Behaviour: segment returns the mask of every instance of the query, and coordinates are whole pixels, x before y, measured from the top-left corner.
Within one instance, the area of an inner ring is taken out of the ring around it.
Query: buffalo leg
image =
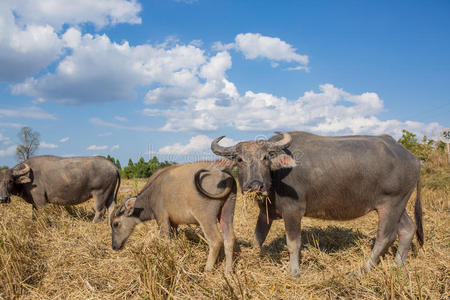
[[[395,263],[401,266],[403,265],[406,259],[410,245],[414,235],[415,230],[415,226],[413,222],[405,210],[404,210],[399,222],[398,226],[398,230],[397,232],[399,240],[398,244],[398,248],[395,259]]]
[[[41,208],[45,206],[47,202],[45,195],[44,196],[38,195],[33,195],[33,196],[30,201],[26,201],[32,204],[32,219],[35,220],[37,216],[37,211]]]
[[[398,209],[394,207],[384,207],[377,209],[379,219],[377,233],[375,244],[368,258],[365,263],[365,268],[369,270],[373,269],[375,265],[379,263],[380,257],[387,251],[389,247],[394,241],[396,237],[397,230],[400,217],[402,210],[398,214]],[[395,199],[392,200],[388,202],[392,203],[396,203]]]
[[[108,210],[108,224],[112,217],[112,214],[116,206],[116,202],[114,200],[114,195],[112,192],[108,199],[106,203],[106,207]]]
[[[226,262],[225,273],[228,274],[232,272],[232,268],[233,250],[234,246],[235,238],[233,227],[234,210],[235,208],[236,195],[232,194],[225,202],[223,206],[221,211],[220,222],[222,233],[224,240],[224,249]]]
[[[165,238],[170,238],[171,236],[171,226],[169,217],[167,213],[163,213],[165,214],[160,214],[156,219],[159,227],[160,235]]]
[[[266,238],[272,224],[272,218],[267,219],[267,214],[265,210],[265,209],[260,208],[260,212],[258,217],[256,226],[254,234],[254,239],[255,245],[257,245],[260,249]]]
[[[290,212],[287,214],[283,214],[283,217],[285,225],[287,244],[290,255],[289,265],[287,270],[288,274],[295,276],[299,276],[299,256],[301,244],[301,217],[297,214]]]
[[[204,233],[209,245],[209,252],[206,265],[205,267],[205,271],[211,271],[217,259],[220,250],[223,243],[222,237],[218,229],[217,222],[217,218],[212,215],[207,215],[210,217],[205,221],[199,220],[201,228]]]
[[[95,207],[95,214],[94,218],[92,222],[95,223],[96,223],[100,222],[102,217],[104,216],[106,209],[105,203],[106,201],[105,197],[101,195],[95,194],[93,195]]]

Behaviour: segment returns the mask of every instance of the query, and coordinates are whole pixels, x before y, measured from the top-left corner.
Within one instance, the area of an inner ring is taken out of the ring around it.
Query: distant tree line
[[[167,162],[169,161],[160,162],[156,156],[155,156],[147,162],[142,156],[135,164],[130,158],[127,166],[122,169],[122,167],[119,160],[109,155],[106,158],[116,165],[116,166],[120,171],[122,178],[147,178],[151,176],[155,172],[159,169],[172,165],[177,164],[174,162]]]

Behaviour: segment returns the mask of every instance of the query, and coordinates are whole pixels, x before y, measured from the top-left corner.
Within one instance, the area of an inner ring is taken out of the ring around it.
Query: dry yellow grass
[[[122,251],[114,252],[111,248],[110,229],[106,220],[98,224],[90,223],[94,215],[93,201],[78,206],[67,208],[49,205],[40,212],[36,220],[31,219],[31,206],[15,196],[9,205],[0,205],[0,298],[43,299],[156,299],[170,298],[179,299],[448,299],[450,294],[450,244],[449,185],[445,183],[437,189],[424,187],[422,196],[424,215],[425,245],[420,249],[413,247],[405,267],[400,269],[393,264],[394,246],[375,270],[363,276],[359,272],[360,268],[371,249],[376,233],[377,218],[375,212],[351,222],[333,222],[304,218],[303,223],[301,273],[298,279],[285,275],[288,258],[282,220],[275,222],[264,245],[262,253],[250,246],[257,215],[257,205],[238,199],[234,226],[237,239],[235,251],[234,275],[227,277],[223,275],[223,255],[213,272],[203,274],[208,248],[197,226],[181,226],[178,235],[172,240],[160,239],[155,221],[142,224],[137,227]],[[145,180],[123,180],[120,197],[135,193],[145,184]],[[412,214],[412,200],[407,210]]]

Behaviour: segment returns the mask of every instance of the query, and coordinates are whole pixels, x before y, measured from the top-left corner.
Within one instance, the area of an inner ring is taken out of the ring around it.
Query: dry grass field
[[[450,217],[449,210],[450,180],[450,168],[439,161],[423,170],[422,204],[424,213],[425,246],[417,249],[415,241],[406,266],[402,269],[393,264],[396,242],[377,268],[368,274],[360,275],[360,268],[371,249],[376,233],[377,218],[375,212],[351,222],[333,222],[304,218],[302,225],[303,231],[303,240],[300,277],[293,278],[285,274],[288,260],[283,221],[275,222],[264,245],[262,253],[251,246],[252,237],[257,215],[256,203],[243,203],[242,197],[238,198],[234,225],[236,237],[234,275],[223,276],[224,263],[222,254],[213,272],[204,274],[203,269],[206,259],[208,248],[199,228],[195,226],[182,226],[173,240],[164,240],[159,237],[155,220],[138,226],[121,252],[114,252],[111,248],[111,234],[106,219],[98,224],[91,224],[94,213],[92,200],[75,207],[60,207],[49,205],[38,214],[37,219],[33,220],[31,206],[15,196],[10,204],[0,206],[0,298],[9,299],[203,299],[450,299]],[[120,200],[127,194],[136,192],[145,184],[145,180],[124,180],[121,187]],[[412,200],[407,208],[412,217]]]

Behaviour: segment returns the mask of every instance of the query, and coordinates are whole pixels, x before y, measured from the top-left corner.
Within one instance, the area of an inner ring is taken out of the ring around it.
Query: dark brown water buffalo
[[[112,211],[115,206],[120,185],[120,174],[115,165],[103,157],[80,157],[64,158],[53,156],[35,156],[10,169],[0,170],[0,202],[10,202],[10,195],[16,195],[22,198],[36,209],[49,203],[63,205],[72,205],[81,203],[93,197],[95,202],[95,215],[93,222],[99,222],[108,207],[111,216]]]
[[[303,132],[291,132],[275,136],[266,141],[245,141],[231,147],[223,147],[217,144],[224,137],[219,137],[212,142],[211,149],[216,154],[230,158],[238,169],[238,178],[243,191],[258,191],[268,194],[270,198],[268,209],[269,218],[267,222],[265,206],[260,203],[260,212],[255,231],[255,242],[261,247],[271,226],[272,220],[280,218],[284,219],[288,247],[290,252],[288,274],[299,275],[299,251],[301,243],[300,221],[303,216],[334,220],[348,220],[362,216],[373,210],[377,211],[379,219],[376,241],[364,268],[370,269],[379,262],[380,256],[388,249],[398,234],[399,242],[395,262],[400,265],[404,264],[415,230],[421,246],[423,242],[422,214],[420,198],[420,167],[418,159],[389,136],[357,136],[325,137]],[[405,210],[405,206],[417,185],[417,195],[415,206],[415,217],[417,229]]]
[[[229,273],[232,269],[232,257],[234,241],[233,222],[236,193],[236,185],[234,179],[229,172],[219,170],[214,166],[220,166],[221,159],[211,165],[211,162],[199,162],[173,166],[162,169],[153,174],[146,185],[137,196],[128,199],[118,207],[111,220],[112,236],[112,249],[117,250],[121,249],[137,224],[147,220],[156,219],[160,229],[160,233],[164,236],[169,236],[172,227],[182,224],[199,224],[209,244],[209,253],[205,269],[207,271],[212,269],[223,243],[225,249],[226,265],[225,272]],[[218,231],[217,219],[219,219],[223,235]]]

